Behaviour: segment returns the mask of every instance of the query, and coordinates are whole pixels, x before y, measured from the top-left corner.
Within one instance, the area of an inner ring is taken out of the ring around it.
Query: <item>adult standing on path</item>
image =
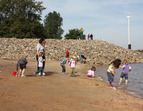
[[[43,59],[43,75],[45,75],[44,70],[46,57],[45,59],[45,49],[46,45],[45,44],[46,42],[44,38],[42,38],[38,41],[40,42],[37,44],[37,52],[36,56],[37,64],[37,70],[39,70],[38,63],[38,59],[40,52],[43,52],[43,57],[42,55]]]
[[[93,34],[90,35],[91,40],[93,40]]]
[[[88,34],[88,41],[90,38],[90,34]]]

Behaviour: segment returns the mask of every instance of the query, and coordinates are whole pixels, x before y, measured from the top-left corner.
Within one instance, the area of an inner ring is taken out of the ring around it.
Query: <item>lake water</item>
[[[128,93],[138,97],[143,98],[143,64],[130,64],[132,68],[132,70],[130,73],[129,71],[128,78],[129,76],[128,80],[128,84],[127,91]],[[108,81],[107,76],[107,72],[106,74],[108,66],[97,66],[96,75],[101,77],[104,81]],[[118,69],[116,69],[116,75],[114,77],[114,81],[115,87],[118,87],[118,85],[122,69],[120,68]],[[125,79],[123,79],[121,86],[121,90],[123,90],[125,86]]]

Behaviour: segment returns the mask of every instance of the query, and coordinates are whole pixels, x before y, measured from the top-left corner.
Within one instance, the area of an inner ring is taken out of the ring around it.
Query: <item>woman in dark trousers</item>
[[[38,64],[38,59],[40,51],[41,52],[43,52],[43,72],[44,70],[46,57],[45,59],[45,43],[46,43],[44,38],[42,38],[38,41],[40,42],[37,44],[37,52],[36,57],[37,63]],[[38,65],[37,65],[37,70],[39,70]],[[45,75],[45,73],[42,74]]]

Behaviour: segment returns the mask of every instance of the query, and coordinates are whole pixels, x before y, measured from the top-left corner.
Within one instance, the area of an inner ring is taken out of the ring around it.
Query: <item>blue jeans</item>
[[[62,72],[65,73],[66,71],[66,70],[65,66],[61,65],[62,67]]]
[[[34,73],[36,74],[40,72],[41,72],[41,76],[43,76],[43,67],[39,67],[39,69]]]
[[[114,76],[111,72],[107,72],[108,80],[108,82],[114,82]]]
[[[82,63],[82,58],[80,54],[80,63]]]

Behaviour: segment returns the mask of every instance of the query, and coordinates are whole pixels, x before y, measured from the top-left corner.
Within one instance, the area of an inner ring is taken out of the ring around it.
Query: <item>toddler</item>
[[[40,51],[38,58],[38,70],[35,72],[34,73],[35,77],[37,73],[41,72],[41,76],[43,76],[43,68],[44,70],[43,65],[43,54],[45,53],[41,52]]]
[[[96,67],[92,66],[91,70],[88,70],[88,77],[95,77],[95,75]]]
[[[75,72],[76,62],[75,60],[76,58],[77,57],[73,56],[69,63],[70,66],[72,70],[71,75],[71,77],[74,77],[75,76]]]

